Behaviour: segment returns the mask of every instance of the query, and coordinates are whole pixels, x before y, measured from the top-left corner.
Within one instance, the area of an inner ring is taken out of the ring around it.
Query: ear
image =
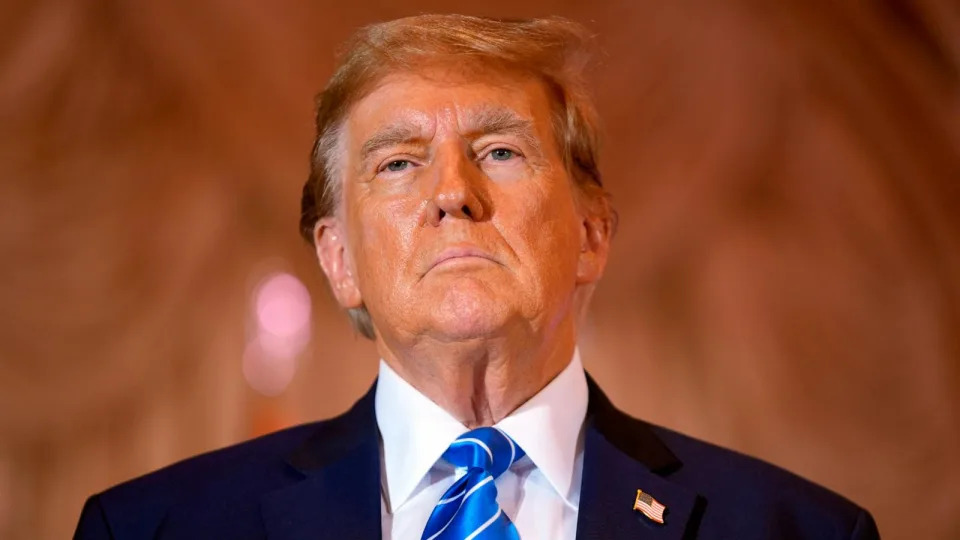
[[[583,285],[597,282],[602,276],[607,262],[613,227],[611,219],[590,215],[586,215],[581,218],[580,235],[580,250],[577,273],[577,283]]]
[[[362,307],[362,298],[356,280],[352,259],[347,248],[345,232],[339,219],[330,216],[319,219],[314,228],[314,242],[318,259],[321,267],[327,278],[333,293],[341,307],[347,309]]]

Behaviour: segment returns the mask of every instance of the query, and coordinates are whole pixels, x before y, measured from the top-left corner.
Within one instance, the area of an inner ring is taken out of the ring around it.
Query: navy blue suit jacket
[[[372,389],[346,413],[330,420],[299,426],[183,461],[90,497],[82,511],[75,538],[131,540],[152,539],[379,539],[381,534],[379,440]],[[635,419],[616,409],[591,379],[585,432],[583,476],[577,531],[577,540],[655,539],[660,540],[846,539],[867,540],[879,538],[872,516],[844,498],[774,466]],[[667,507],[664,525],[656,524],[632,509],[638,488],[646,491]]]

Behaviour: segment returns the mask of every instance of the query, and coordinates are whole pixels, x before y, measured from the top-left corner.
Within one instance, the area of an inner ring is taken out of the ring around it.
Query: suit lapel
[[[269,493],[261,499],[261,512],[268,538],[272,540],[343,538],[375,540],[381,537],[379,436],[376,425],[374,405],[375,386],[346,414],[324,423],[288,460],[298,478],[293,484]]]
[[[641,539],[674,540],[694,538],[703,500],[695,493],[669,480],[669,474],[683,465],[646,423],[630,417],[615,408],[592,380],[588,378],[590,392],[588,412],[585,427],[584,460],[577,532],[577,540],[596,540]],[[647,492],[666,507],[663,525],[657,524],[633,508],[638,488]]]

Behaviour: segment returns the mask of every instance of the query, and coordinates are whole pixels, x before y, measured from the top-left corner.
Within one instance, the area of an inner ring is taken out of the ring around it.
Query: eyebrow
[[[540,151],[540,141],[537,137],[532,120],[522,117],[515,111],[509,108],[496,106],[485,106],[468,113],[463,126],[468,137],[472,139],[491,134],[505,134],[517,136],[533,147],[536,151]]]
[[[404,122],[391,125],[379,131],[363,143],[360,152],[360,162],[365,163],[370,157],[373,154],[384,148],[401,144],[414,142],[422,139],[421,133],[421,129],[408,123]]]
[[[467,138],[473,140],[490,134],[505,134],[517,136],[539,152],[541,148],[540,142],[535,133],[533,122],[509,108],[497,106],[484,106],[468,112],[461,126]],[[374,134],[362,144],[360,152],[360,163],[365,164],[373,154],[385,148],[398,145],[423,142],[422,127],[404,120],[385,127]]]

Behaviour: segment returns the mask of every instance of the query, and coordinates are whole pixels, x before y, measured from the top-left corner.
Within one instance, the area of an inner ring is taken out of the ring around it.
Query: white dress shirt
[[[587,407],[587,385],[579,354],[577,350],[567,367],[537,394],[496,425],[505,432],[527,453],[496,480],[499,505],[516,526],[522,540],[555,539],[574,539],[578,514],[583,450],[582,429]],[[413,387],[381,360],[375,399],[376,418],[381,436],[381,502],[382,536],[384,540],[419,540],[431,513],[443,494],[465,471],[457,470],[441,457],[451,443],[468,429],[448,413]]]

